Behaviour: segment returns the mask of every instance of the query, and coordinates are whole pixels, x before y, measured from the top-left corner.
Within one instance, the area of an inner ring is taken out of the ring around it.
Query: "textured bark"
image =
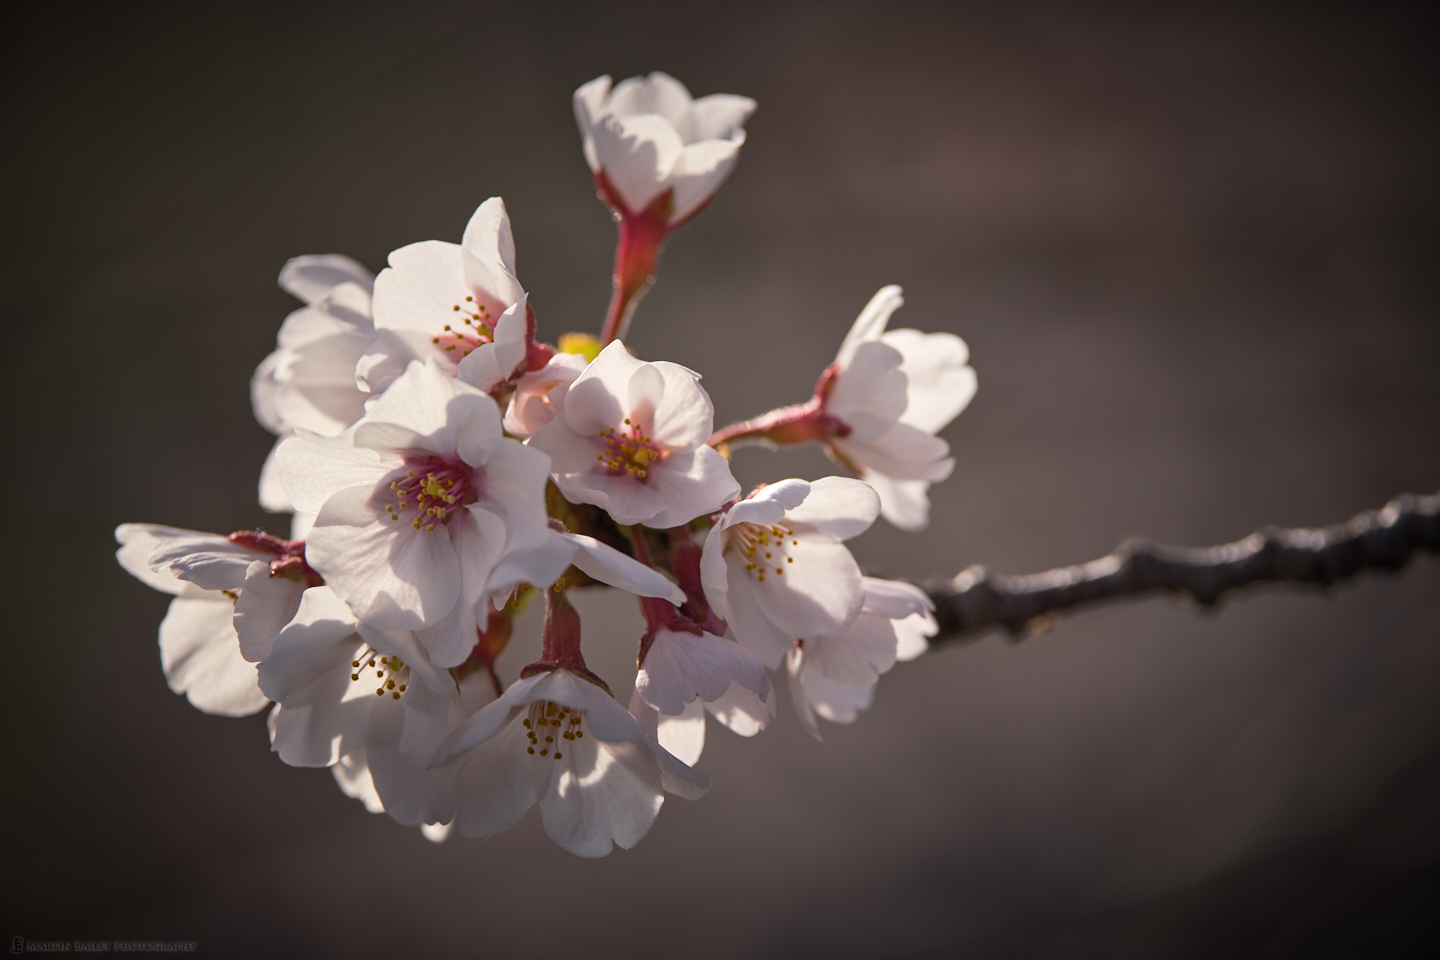
[[[1440,553],[1440,494],[1425,496],[1403,494],[1379,510],[1360,513],[1345,524],[1319,529],[1266,528],[1236,542],[1207,548],[1174,547],[1154,544],[1142,539],[1125,540],[1112,554],[1084,564],[1023,576],[994,576],[981,566],[971,566],[949,581],[921,583],[935,602],[940,629],[931,646],[977,639],[991,628],[1002,627],[1017,639],[1046,631],[1057,613],[1122,598],[1166,591],[1211,608],[1232,592],[1262,583],[1291,583],[1327,586],[1366,570],[1399,570],[1418,552]]]

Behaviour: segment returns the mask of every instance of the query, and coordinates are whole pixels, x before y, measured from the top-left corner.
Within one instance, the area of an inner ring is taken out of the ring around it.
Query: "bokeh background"
[[[950,574],[975,561],[1015,574],[1099,557],[1127,534],[1193,546],[1235,540],[1258,526],[1337,523],[1400,492],[1440,489],[1440,326],[1437,322],[1436,57],[1422,22],[1384,11],[1123,6],[800,3],[509,5],[478,3],[145,9],[38,8],[6,29],[5,405],[18,438],[7,454],[3,903],[6,937],[199,939],[204,955],[504,956],[561,950],[582,955],[1094,957],[1403,956],[1440,943],[1440,565],[1434,557],[1321,594],[1272,588],[1205,615],[1159,598],[1080,614],[1019,645],[997,636],[895,668],[862,721],[810,741],[790,711],[752,742],[712,726],[702,766],[716,786],[703,802],[670,801],[641,845],[590,863],[546,841],[535,813],[493,840],[434,845],[339,794],[327,771],[288,769],[269,753],[263,718],[208,718],[165,688],[154,640],[166,603],[113,562],[113,526],[133,519],[221,532],[280,522],[255,506],[255,476],[271,440],[251,419],[246,382],[293,303],[273,282],[288,256],[343,251],[379,270],[391,248],[430,237],[456,241],[478,202],[503,194],[543,335],[597,329],[607,301],[614,229],[594,195],[571,118],[570,91],[591,77],[668,70],[698,93],[741,92],[760,101],[738,169],[711,208],[672,240],[630,338],[637,353],[703,371],[722,423],[803,398],[862,304],[884,282],[906,287],[898,325],[957,332],[971,344],[980,394],[947,433],[959,463],[923,536],[879,526],[852,545],[868,569],[894,575]],[[591,663],[628,699],[639,618],[624,597],[584,598]],[[746,451],[734,461],[742,483],[832,472],[817,451]],[[533,631],[503,662],[513,673],[533,649]]]

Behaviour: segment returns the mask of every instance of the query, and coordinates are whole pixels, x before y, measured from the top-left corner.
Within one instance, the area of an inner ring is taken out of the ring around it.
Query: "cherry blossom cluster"
[[[253,530],[224,535],[132,523],[116,530],[123,568],[173,599],[158,636],[168,685],[206,713],[242,717],[268,707],[271,747],[291,766],[329,766],[343,792],[431,837],[483,837],[506,829],[537,803],[546,834],[567,851],[590,858],[635,845],[650,828],[667,793],[695,800],[710,788],[698,764],[708,715],[743,737],[763,731],[777,715],[771,671],[784,674],[800,721],[818,738],[818,718],[847,724],[870,705],[879,675],[922,652],[936,628],[925,594],[909,584],[863,576],[846,543],[882,517],[908,531],[926,526],[928,485],[948,477],[954,462],[938,432],[967,405],[977,386],[964,343],[952,334],[886,329],[903,298],[887,285],[864,307],[806,401],[715,432],[712,403],[697,372],[672,362],[639,360],[621,339],[670,233],[704,209],[736,163],[754,101],[724,94],[694,99],[680,82],[660,72],[614,85],[604,76],[577,89],[573,101],[586,161],[620,229],[612,300],[599,337],[569,332],[546,344],[518,273],[509,216],[500,197],[481,203],[457,244],[433,239],[397,248],[377,277],[345,256],[301,256],[284,265],[279,284],[305,304],[287,317],[251,384],[256,418],[279,438],[260,472],[259,503],[270,511],[293,514],[289,539]],[[633,593],[645,622],[629,706],[585,662],[580,618],[567,594],[600,585]],[[781,479],[744,495],[728,464],[737,445],[814,442],[855,478]],[[543,605],[542,657],[507,679],[496,668],[518,618]]]

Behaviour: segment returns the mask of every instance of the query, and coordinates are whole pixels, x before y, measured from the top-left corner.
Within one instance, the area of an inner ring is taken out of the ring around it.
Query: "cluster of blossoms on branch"
[[[260,504],[293,515],[289,539],[256,531],[223,535],[132,523],[116,530],[124,569],[174,599],[159,631],[162,662],[170,687],[207,713],[241,717],[268,706],[271,746],[288,765],[330,767],[344,792],[435,839],[486,836],[507,828],[538,803],[546,834],[568,851],[591,858],[640,841],[668,793],[698,799],[710,786],[698,770],[707,714],[742,737],[758,734],[777,716],[771,671],[784,672],[800,721],[818,738],[818,717],[846,724],[869,706],[879,674],[921,653],[936,628],[925,594],[909,584],[863,576],[846,544],[881,516],[909,531],[926,525],[929,487],[954,467],[939,431],[967,405],[976,387],[964,342],[950,334],[885,329],[902,296],[886,286],[864,307],[808,401],[714,432],[713,406],[697,372],[671,362],[638,360],[621,339],[669,233],[704,209],[736,163],[754,101],[724,94],[694,100],[680,82],[658,73],[613,85],[603,76],[574,93],[585,158],[620,230],[612,301],[599,338],[571,332],[545,344],[518,272],[508,213],[499,197],[482,203],[457,244],[430,240],[395,249],[378,277],[344,256],[302,256],[285,265],[279,284],[301,301],[251,382],[255,415],[278,439],[260,474]],[[644,618],[633,696],[625,706],[585,663],[580,619],[567,594],[599,584],[633,593]],[[736,445],[817,442],[854,478],[782,479],[744,495],[727,460]],[[544,605],[541,658],[507,679],[496,668],[519,617],[536,604]]]

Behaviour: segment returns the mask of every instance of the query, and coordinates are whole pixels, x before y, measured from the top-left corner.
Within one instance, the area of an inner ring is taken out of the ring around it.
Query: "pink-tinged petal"
[[[391,731],[386,730],[384,735],[376,733],[376,726],[399,726],[400,715],[396,712],[376,709],[372,713],[371,742],[367,749],[367,762],[376,791],[390,817],[404,826],[416,826],[428,820],[434,819],[431,811],[431,786],[432,772],[425,769],[423,762],[405,754],[393,741]]]
[[[844,422],[852,431],[847,437],[861,440],[880,435],[894,426],[907,407],[907,380],[901,369],[903,358],[897,350],[878,342],[867,342],[858,345],[850,362],[835,380],[826,403],[826,411]]]
[[[634,373],[646,364],[631,355],[622,342],[616,340],[605,346],[572,385],[571,390],[575,406],[572,410],[568,401],[564,420],[577,434],[594,436],[598,430],[618,427],[628,412],[623,410],[619,398],[626,396],[629,382]]]
[[[777,713],[776,695],[773,684],[766,697],[762,699],[753,692],[733,683],[730,690],[719,699],[705,705],[706,709],[722,724],[740,736],[751,737],[766,729]]]
[[[946,441],[904,423],[895,423],[887,432],[868,440],[857,440],[853,438],[836,438],[831,441],[848,459],[866,470],[884,474],[898,480],[937,482],[946,479],[953,470],[954,462],[949,456],[949,447]]]
[[[394,461],[383,462],[374,451],[356,447],[345,438],[325,438],[306,431],[299,431],[295,436],[281,442],[276,455],[285,492],[297,511],[317,514],[331,495],[345,488],[358,485],[373,486],[381,483],[399,464]]]
[[[243,660],[232,624],[234,606],[228,597],[217,594],[215,599],[178,597],[172,601],[159,630],[159,643],[164,671],[170,688],[177,693],[183,693],[192,704],[206,713],[236,717],[256,713],[269,701],[258,685],[255,665]]]
[[[647,484],[626,475],[613,476],[596,472],[556,477],[556,483],[569,500],[596,505],[607,511],[615,522],[622,525],[642,523],[656,528],[677,525],[659,522],[656,518],[662,516],[667,508],[666,496],[659,488],[659,484]]]
[[[901,287],[894,285],[888,285],[877,292],[862,310],[843,341],[836,357],[836,362],[846,367],[860,344],[878,340],[884,332],[891,316],[904,302]]]
[[[892,621],[897,638],[896,659],[902,662],[913,660],[925,652],[929,648],[928,638],[938,633],[938,624],[933,615],[927,611]]]
[[[759,591],[762,587],[746,569],[746,559],[730,551],[725,556],[729,580],[729,590],[727,597],[728,614],[725,618],[738,641],[752,651],[771,669],[777,668],[785,655],[792,647],[794,635],[775,623],[762,608],[759,601]]]
[[[656,633],[637,677],[636,692],[662,714],[676,716],[683,712],[686,704],[697,698],[712,702],[724,695],[732,683],[737,683],[762,697],[768,693],[769,681],[764,666],[754,654],[737,643],[705,633],[699,635],[662,629]]]
[[[968,406],[977,389],[976,372],[968,364],[968,347],[962,339],[950,333],[925,334],[910,328],[885,332],[881,342],[901,352],[903,359],[901,370],[908,380],[907,393],[908,403],[901,421],[931,434],[938,432]]]
[[[672,167],[669,182],[674,189],[674,205],[669,223],[678,223],[687,218],[712,197],[728,177],[738,161],[739,150],[745,141],[745,133],[739,130],[732,139],[712,139],[686,145]]]
[[[125,570],[151,588],[171,595],[191,597],[212,597],[213,593],[194,584],[180,580],[167,570],[152,570],[148,559],[162,544],[176,537],[189,536],[196,532],[152,524],[121,524],[115,531],[116,541],[122,545],[116,554],[117,560]]]
[[[551,469],[550,459],[544,452],[523,445],[512,439],[500,437],[495,423],[495,435],[482,450],[472,434],[462,433],[461,457],[479,468],[480,505],[503,518],[509,529],[512,544],[526,545],[540,541],[540,531],[547,528],[544,488]],[[487,421],[486,431],[493,421]]]
[[[628,414],[628,419],[643,427],[654,429],[655,411],[663,401],[666,387],[665,379],[655,364],[646,363],[638,367],[629,378],[626,389],[626,399],[624,408]]]
[[[654,114],[665,119],[672,126],[680,126],[692,109],[692,96],[681,82],[665,73],[657,71],[644,78],[638,77],[629,78],[616,85],[608,100],[608,111],[617,116],[637,114]]]
[[[879,473],[867,472],[865,476],[866,482],[870,483],[881,497],[881,514],[889,522],[898,528],[910,532],[918,532],[928,526],[930,507],[927,492],[930,483],[923,481],[907,481],[895,480]]]
[[[742,564],[738,575],[745,577],[756,604],[770,622],[793,638],[835,637],[847,630],[861,610],[863,593],[860,571],[848,549],[829,537],[816,535],[801,524],[789,522],[794,533],[783,549],[792,561],[783,564],[784,574],[771,574],[760,582],[755,572],[745,572]],[[732,609],[736,592],[736,566],[731,564]],[[766,656],[767,664],[774,660]]]
[[[667,528],[687,523],[697,517],[714,512],[727,502],[739,496],[740,486],[731,473],[728,460],[712,447],[702,446],[687,454],[672,454],[652,469],[651,485],[662,490],[664,509],[643,522],[655,528]]]
[[[803,524],[812,528],[821,534],[839,540],[847,540],[867,530],[879,515],[880,503],[878,494],[867,484],[859,480],[831,476],[812,482],[807,497],[801,505],[787,512],[786,522]]]
[[[555,356],[540,370],[524,374],[519,380],[504,419],[504,430],[518,437],[528,437],[554,420],[563,410],[570,386],[589,363],[582,355],[561,353]]]
[[[712,94],[694,101],[687,116],[678,124],[677,129],[687,145],[713,139],[727,140],[736,134],[758,106],[754,100],[747,97],[725,94]]]
[[[891,619],[897,619],[934,609],[934,604],[925,592],[913,584],[907,582],[870,577],[863,577],[865,596],[863,612],[876,614]]]
[[[430,768],[438,768],[466,752],[488,741],[514,720],[516,728],[520,726],[517,717],[521,709],[538,697],[533,695],[537,687],[548,678],[550,674],[539,674],[513,682],[498,698],[485,706],[456,727],[437,748],[429,763]]]
[[[277,677],[285,678],[284,698],[272,716],[271,733],[272,748],[288,765],[307,767],[327,766],[357,753],[363,756],[370,740],[372,712],[386,704],[378,703],[370,682],[350,680],[356,669],[349,665],[363,654],[364,646],[352,631],[335,638],[322,624],[321,629],[288,633],[277,642],[277,655],[284,658],[275,666],[264,665],[268,687],[277,688]]]
[[[480,422],[489,436],[500,433],[499,411],[493,400],[484,393],[447,375],[432,361],[425,364],[413,363],[370,407],[355,432],[354,444],[382,450],[386,448],[381,438],[370,439],[369,431],[382,424],[398,426],[424,438],[422,449],[444,456],[453,456],[457,448],[460,426],[474,420]]]
[[[447,615],[437,622],[416,630],[416,639],[433,662],[443,668],[456,666],[465,660],[475,643],[476,629],[482,614],[478,610],[492,592],[492,573],[504,549],[505,527],[499,518],[473,504],[448,526],[460,582],[458,599]]]
[[[257,557],[257,553],[216,534],[188,531],[176,531],[173,535],[161,537],[147,561],[151,569],[158,572],[167,571],[180,579],[193,583],[205,590],[235,590],[243,585],[248,567]]]
[[[640,212],[666,188],[665,181],[684,148],[679,136],[669,122],[654,114],[640,114],[624,117],[611,116],[593,128],[592,134],[597,161],[629,210]]]
[[[527,347],[525,342],[527,297],[522,293],[518,300],[502,313],[495,325],[495,338],[493,342],[481,344],[461,360],[457,368],[457,379],[487,393],[513,376],[516,371],[526,360]]]
[[[433,335],[425,331],[409,329],[381,330],[357,363],[355,373],[357,388],[376,396],[380,395],[415,362],[435,361],[447,375],[454,375],[458,368],[459,358],[455,352],[446,352],[432,342]]]
[[[651,424],[651,433],[657,445],[666,450],[677,452],[688,452],[703,445],[713,431],[713,404],[705,391],[700,386],[693,372],[683,366],[662,361],[648,365],[662,377],[664,384]]]
[[[571,533],[555,533],[573,548],[572,561],[576,567],[594,579],[639,596],[668,599],[677,606],[685,602],[685,593],[658,571],[593,538]]]
[[[251,563],[247,571],[243,587],[234,609],[234,627],[238,637],[242,655],[247,661],[258,662],[269,656],[281,629],[292,620],[299,608],[305,588],[304,584],[283,576],[271,577],[269,560],[258,560]]]
[[[282,289],[301,300],[311,304],[320,300],[333,288],[345,283],[353,283],[368,289],[374,284],[374,278],[368,269],[351,258],[340,254],[300,256],[287,261],[279,276],[278,282]]]
[[[893,667],[895,661],[896,635],[890,619],[878,615],[862,613],[846,633],[834,639],[806,641],[804,647],[806,668],[837,683],[853,686],[867,686],[875,683],[880,675]]]
[[[503,199],[499,197],[491,197],[478,207],[466,227],[460,246],[484,262],[500,264],[508,274],[516,274],[516,260],[515,247],[509,218]]]
[[[484,306],[483,317],[496,318],[524,294],[517,279],[496,262],[483,260],[468,251],[462,250],[460,260],[465,286],[470,292],[465,303],[460,305],[463,310],[477,310]],[[454,317],[464,316],[458,313]]]
[[[653,754],[643,742],[608,743],[596,750],[593,768],[580,769],[579,751],[575,751],[575,765],[554,763],[559,769],[550,789],[540,796],[539,803],[545,834],[565,850],[578,856],[597,859],[611,852],[612,842],[628,850],[647,834],[663,803],[660,769]]]
[[[438,623],[452,610],[460,591],[460,570],[450,538],[444,529],[413,529],[408,523],[391,521],[383,508],[385,488],[356,486],[339,492],[326,501],[307,540],[307,560],[355,611],[359,618],[383,629],[414,629]]]
[[[460,314],[453,307],[465,304],[472,291],[465,282],[461,246],[443,241],[424,241],[399,248],[388,255],[389,268],[381,271],[375,282],[373,307],[376,330],[412,329],[435,337]]]

